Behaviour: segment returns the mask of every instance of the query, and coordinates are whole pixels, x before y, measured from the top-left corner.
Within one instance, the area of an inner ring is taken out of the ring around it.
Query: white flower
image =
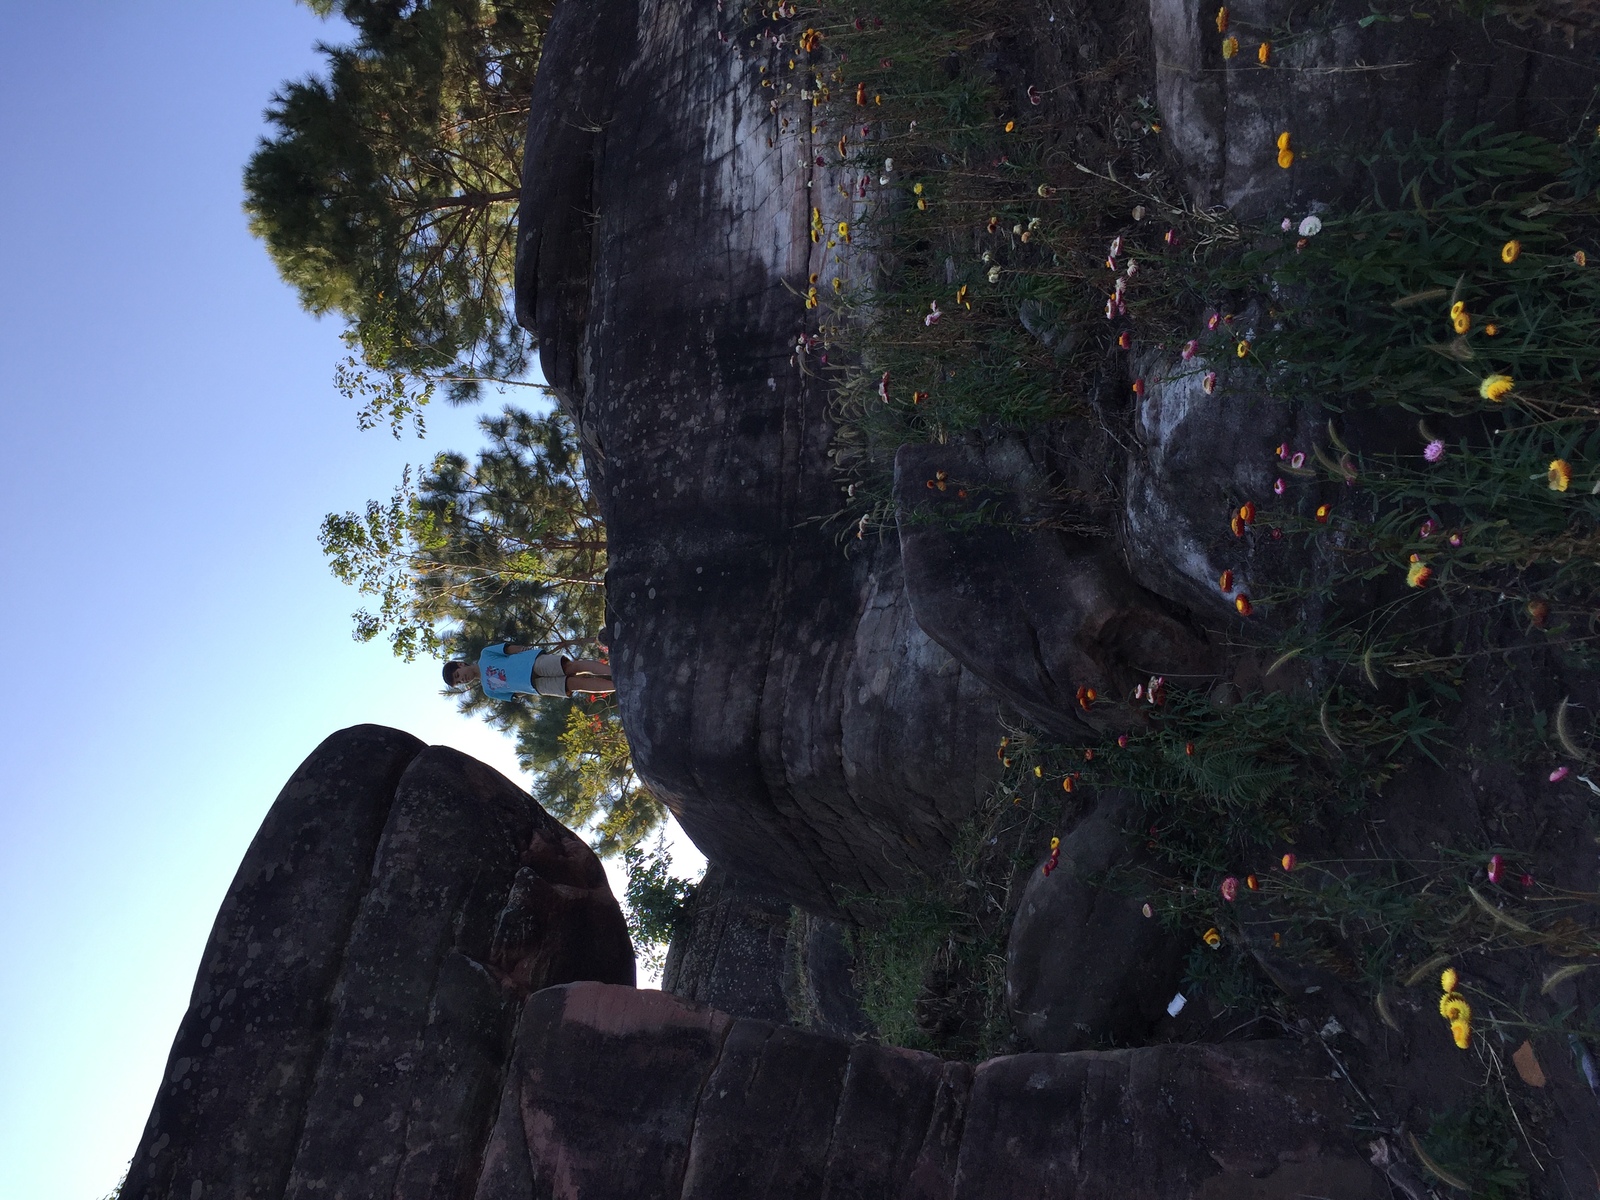
[[[1315,215],[1310,215],[1301,221],[1298,227],[1298,234],[1303,237],[1312,237],[1321,232],[1323,226],[1320,218]]]
[[[930,302],[930,312],[925,316],[924,321],[925,325],[930,327],[939,321],[943,314],[938,307],[937,301]]]
[[[894,166],[894,161],[891,157],[884,160],[884,171],[887,172],[892,171]]]
[[[996,265],[991,267],[988,273],[988,281],[992,284],[997,283],[1001,277],[1002,271],[1000,266]]]
[[[1126,274],[1130,278],[1137,274],[1138,270],[1138,266],[1136,261],[1130,258],[1127,263]]]
[[[1281,230],[1284,232],[1288,232],[1293,226],[1291,218],[1285,217],[1281,224]]]

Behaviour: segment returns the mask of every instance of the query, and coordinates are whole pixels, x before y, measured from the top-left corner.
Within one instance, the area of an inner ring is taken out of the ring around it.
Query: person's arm
[[[512,643],[508,641],[503,646],[503,652],[509,655],[520,653],[536,648],[531,646]]]

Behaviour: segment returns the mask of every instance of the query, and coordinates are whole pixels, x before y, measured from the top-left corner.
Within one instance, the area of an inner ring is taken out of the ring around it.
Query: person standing
[[[609,664],[598,660],[571,658],[536,647],[508,642],[488,646],[481,652],[477,664],[454,660],[443,664],[443,679],[448,687],[457,688],[477,681],[486,695],[494,699],[509,700],[520,694],[548,696],[570,696],[576,693],[611,694],[615,689]]]

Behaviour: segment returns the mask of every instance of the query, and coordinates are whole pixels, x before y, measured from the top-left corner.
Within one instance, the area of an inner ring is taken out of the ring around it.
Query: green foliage
[[[624,851],[623,858],[628,879],[624,898],[629,930],[637,952],[659,970],[668,944],[695,892],[695,882],[671,874],[672,861],[664,840],[659,837],[652,849],[645,851],[635,846]]]
[[[424,0],[404,6],[360,0],[312,0],[310,7],[325,16],[337,9],[357,30],[352,46],[324,46],[326,73],[283,85],[266,113],[275,131],[254,153],[245,171],[246,211],[281,272],[310,311],[346,316],[368,370],[431,373],[446,381],[453,399],[475,398],[482,378],[515,378],[527,365],[528,340],[515,326],[508,300],[514,260],[514,225],[529,95],[550,0]]]
[[[1468,1186],[1473,1196],[1491,1200],[1520,1200],[1531,1195],[1528,1176],[1518,1164],[1518,1138],[1511,1111],[1498,1091],[1486,1087],[1475,1092],[1471,1100],[1435,1116],[1421,1142],[1432,1161]]]
[[[413,486],[409,469],[387,503],[369,502],[364,511],[328,515],[319,537],[335,576],[377,600],[376,609],[356,613],[356,638],[365,641],[386,633],[397,654],[408,661],[420,653],[465,652],[506,637],[558,651],[593,641],[602,623],[606,541],[598,505],[589,491],[571,422],[557,410],[541,417],[511,407],[479,423],[489,442],[474,464],[454,452],[439,455]]]
[[[542,699],[533,718],[524,720],[518,732],[517,749],[523,766],[535,774],[534,797],[549,811],[569,827],[585,829],[592,847],[603,856],[629,851],[663,824],[666,811],[638,781],[632,770],[631,753],[614,703],[602,699],[588,704],[573,700],[566,707],[564,726],[553,742],[549,735],[562,706]]]
[[[1187,871],[1226,871],[1258,847],[1292,836],[1300,826],[1317,822],[1325,811],[1355,811],[1394,771],[1403,748],[1426,749],[1440,738],[1443,727],[1418,701],[1397,712],[1372,705],[1340,688],[1321,696],[1257,692],[1223,709],[1201,694],[1174,691],[1164,706],[1147,710],[1149,731],[1096,748],[1091,763],[1075,763],[1072,750],[1047,750],[1042,756],[1047,774],[1059,779],[1073,774],[1096,786],[1128,789],[1139,799],[1149,826],[1146,835],[1158,855]]]

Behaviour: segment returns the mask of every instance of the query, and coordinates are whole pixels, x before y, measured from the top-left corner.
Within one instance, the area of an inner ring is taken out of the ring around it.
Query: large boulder
[[[275,801],[234,878],[212,933],[153,1108],[122,1193],[123,1200],[195,1200],[199,1197],[438,1197],[470,1187],[494,1113],[520,997],[531,989],[582,978],[631,985],[635,971],[625,923],[592,852],[507,779],[462,753],[377,726],[359,726],[331,735],[302,764]]]
[[[1166,1200],[1173,1196],[1354,1200],[1387,1195],[1386,1186],[1357,1150],[1337,1086],[1310,1053],[1290,1043],[1262,1042],[1220,1047],[1170,1045],[1134,1050],[998,1057],[975,1069],[926,1055],[726,1016],[661,993],[579,984],[542,991],[527,1004],[476,1200],[601,1196],[610,1200],[883,1198],[961,1200],[1058,1197]]]

